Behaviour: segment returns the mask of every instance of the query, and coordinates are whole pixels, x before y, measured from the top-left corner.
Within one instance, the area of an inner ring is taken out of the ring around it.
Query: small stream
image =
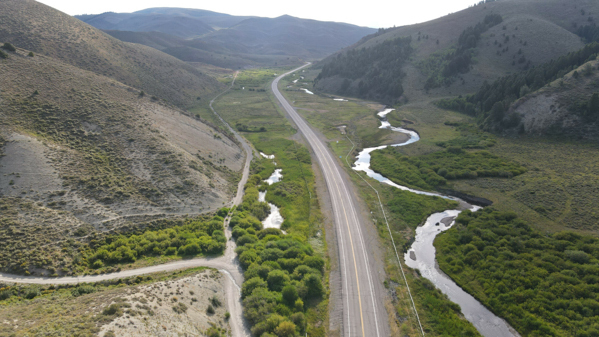
[[[270,210],[270,214],[262,222],[264,228],[275,228],[280,229],[284,219],[280,213],[279,209],[275,204],[268,203]],[[270,177],[264,181],[270,185],[281,181],[283,177],[282,173],[282,169],[276,169]],[[266,202],[265,196],[266,198],[267,191],[262,191],[264,192],[259,192],[258,200],[261,202]],[[262,156],[268,159],[274,159],[274,155],[266,155],[261,153]]]
[[[422,276],[428,279],[452,301],[460,306],[465,318],[469,320],[484,337],[506,337],[519,335],[506,321],[494,314],[472,296],[466,292],[441,271],[437,264],[435,256],[435,248],[433,244],[436,235],[450,228],[454,224],[454,220],[459,214],[461,210],[447,210],[443,212],[433,214],[427,218],[425,224],[417,228],[415,241],[403,258],[409,267],[419,270]],[[443,195],[438,193],[415,190],[395,183],[370,168],[371,152],[385,148],[389,145],[381,146],[363,149],[356,158],[353,169],[357,171],[363,171],[370,177],[378,181],[402,190],[422,195],[435,196],[458,201],[461,209],[479,210],[480,206],[473,206],[458,198]],[[382,125],[378,128],[387,129],[406,134],[410,137],[405,143],[390,145],[394,147],[405,146],[417,142],[420,138],[417,132],[397,127],[392,127],[385,117],[395,109],[387,109],[378,113]]]

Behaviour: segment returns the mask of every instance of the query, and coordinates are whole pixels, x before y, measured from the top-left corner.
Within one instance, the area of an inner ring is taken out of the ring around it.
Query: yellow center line
[[[340,199],[341,207],[343,208],[343,212],[352,250],[352,254],[354,265],[358,295],[358,296],[361,324],[362,337],[365,337],[364,321],[363,316],[363,311],[361,297],[359,277],[356,259],[355,254],[355,250],[347,213],[340,190],[338,184],[330,184],[335,186],[336,192]],[[329,170],[329,174],[334,177],[332,168],[329,162],[331,159],[326,156],[321,146],[320,142],[317,140],[313,142],[315,146],[321,154],[324,163]],[[306,133],[311,133],[311,138],[316,138],[316,134],[312,133],[308,126],[304,122],[304,125],[308,132],[304,133],[307,137],[308,136]],[[303,121],[298,114],[296,124],[303,123]],[[285,98],[284,100],[294,113],[297,114],[297,113],[289,104]]]
[[[360,314],[361,324],[362,336],[365,337],[364,324],[363,315],[363,311],[361,297],[360,285],[356,259],[355,254],[355,250],[353,242],[353,238],[351,234],[351,231],[347,214],[343,200],[338,184],[335,184],[336,191],[340,198],[346,225],[348,232],[350,243],[352,250],[352,254],[354,265],[358,295]],[[319,151],[322,155],[330,174],[335,171],[332,170],[329,162],[330,158],[326,158],[326,157],[319,143],[315,142],[317,145]],[[314,133],[312,137],[316,137]]]

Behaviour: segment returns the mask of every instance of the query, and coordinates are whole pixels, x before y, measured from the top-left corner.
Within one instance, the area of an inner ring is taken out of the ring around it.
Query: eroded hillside
[[[0,96],[0,131],[3,155],[0,159],[0,191],[3,217],[0,227],[0,234],[5,243],[2,257],[13,256],[17,262],[20,252],[47,254],[47,264],[52,265],[58,257],[61,245],[66,239],[83,240],[91,233],[118,230],[122,226],[153,218],[200,214],[219,208],[232,197],[244,157],[243,152],[235,142],[203,122],[138,90],[101,75],[77,68],[48,57],[30,54],[27,50],[18,49],[0,62],[0,76],[3,80]],[[2,270],[10,270],[14,267],[3,263]]]

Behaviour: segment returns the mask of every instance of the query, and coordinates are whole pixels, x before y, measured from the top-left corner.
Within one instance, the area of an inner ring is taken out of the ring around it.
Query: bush
[[[177,314],[181,314],[186,312],[188,308],[184,303],[180,302],[174,306],[172,307],[173,311],[177,313]]]
[[[264,280],[259,277],[255,277],[245,281],[242,285],[242,291],[241,289],[242,298],[244,298],[252,294],[253,290],[257,288],[268,288],[268,283]]]
[[[288,321],[284,321],[279,324],[279,325],[275,330],[276,335],[280,337],[291,337],[296,336],[296,327],[293,323]]]
[[[28,55],[30,57],[34,57],[34,53],[30,51]]]
[[[41,295],[40,289],[36,287],[30,287],[32,288],[27,288],[24,293],[23,297],[27,299],[32,299],[40,295]]]
[[[113,316],[113,315],[117,316],[121,316],[122,314],[121,306],[119,304],[115,303],[114,303],[109,306],[104,308],[102,312],[103,315],[108,316]]]
[[[81,285],[71,291],[71,294],[75,297],[82,296],[80,295],[88,294],[96,292],[96,288],[90,285]]]
[[[2,48],[8,51],[15,52],[16,52],[16,48],[10,43],[6,42],[6,44],[5,42]]]
[[[291,306],[295,305],[295,303],[299,296],[295,286],[289,285],[288,285],[283,288],[282,293],[283,300],[289,305]]]
[[[322,295],[323,293],[323,287],[322,282],[320,276],[319,276],[315,274],[309,274],[304,278],[303,282],[306,286],[308,290],[308,294],[306,294],[310,297],[317,297]]]
[[[6,59],[8,58],[8,54],[1,50],[0,51],[0,59]]]
[[[222,304],[220,300],[219,301],[218,297],[214,296],[210,299],[211,304],[215,307],[217,308],[221,306]]]
[[[212,315],[216,312],[215,311],[214,307],[210,304],[209,304],[206,310],[206,312],[208,315]]]
[[[275,291],[280,292],[283,288],[290,280],[289,276],[284,271],[280,270],[272,270],[268,275],[267,279],[268,287],[271,291]]]

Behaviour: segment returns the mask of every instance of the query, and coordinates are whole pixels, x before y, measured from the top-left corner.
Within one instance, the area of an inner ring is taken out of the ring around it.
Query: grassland
[[[326,336],[328,332],[328,260],[323,221],[316,189],[312,163],[308,149],[299,142],[295,130],[274,103],[274,98],[266,89],[276,74],[280,74],[285,69],[254,69],[239,73],[233,89],[214,103],[215,108],[228,123],[241,130],[264,130],[259,132],[240,132],[258,151],[275,156],[274,161],[257,155],[252,163],[251,176],[246,185],[246,193],[243,203],[238,207],[231,223],[238,246],[237,252],[247,275],[243,289],[248,289],[244,300],[245,314],[252,324],[254,332],[271,332],[284,322],[293,323],[297,331],[312,336]],[[267,192],[265,200],[279,207],[284,220],[282,228],[288,234],[284,235],[279,231],[271,229],[260,231],[261,226],[255,218],[264,218],[264,207],[257,203],[258,190]],[[283,181],[271,185],[263,183],[276,169],[282,169]],[[281,298],[281,293],[289,285],[296,286],[297,292],[292,301],[287,297]],[[283,283],[272,283],[276,276],[280,277]],[[299,274],[294,273],[298,269],[310,269]],[[304,252],[298,255],[293,252],[300,248]],[[256,302],[261,297],[267,302]],[[277,252],[286,255],[278,257]],[[248,127],[240,129],[243,124]]]
[[[281,80],[281,88],[292,104],[312,126],[317,128],[330,140],[343,140],[339,127],[345,126],[346,132],[351,132],[360,147],[364,147],[397,142],[398,134],[384,129],[378,129],[380,124],[375,114],[384,108],[384,105],[359,100],[341,101],[334,101],[335,96],[323,95],[309,95],[302,88],[312,90],[312,84],[318,72],[310,68],[303,72],[293,74]]]

